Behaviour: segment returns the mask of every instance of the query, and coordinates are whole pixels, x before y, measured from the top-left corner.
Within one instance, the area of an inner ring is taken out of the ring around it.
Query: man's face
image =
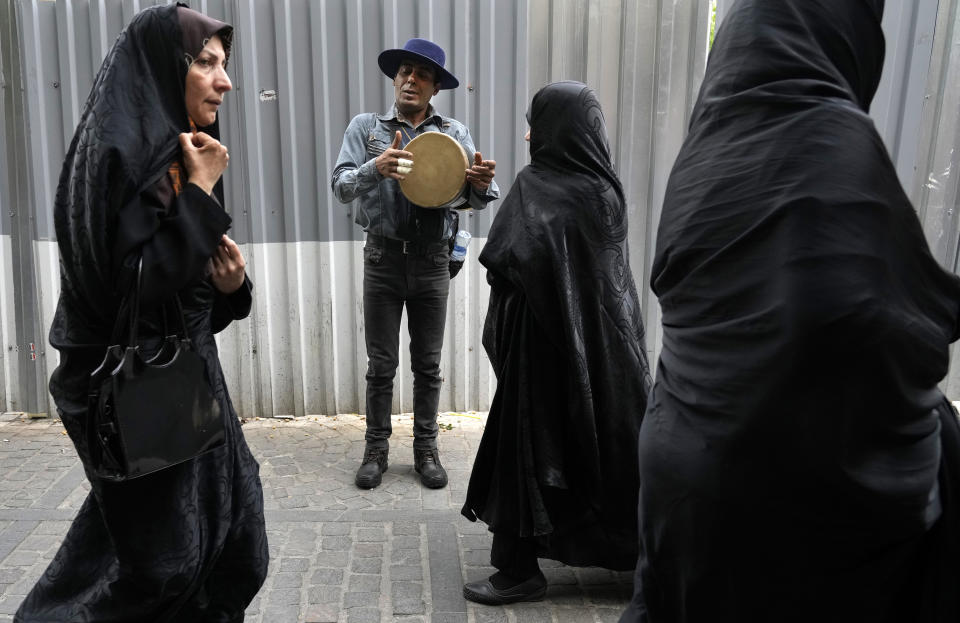
[[[408,60],[404,60],[398,69],[394,82],[397,110],[406,115],[426,110],[430,100],[439,91],[434,68],[430,65]]]

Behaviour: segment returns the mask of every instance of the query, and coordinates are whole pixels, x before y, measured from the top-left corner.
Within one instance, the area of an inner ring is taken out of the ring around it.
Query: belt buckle
[[[407,240],[403,240],[402,243],[402,248],[401,250],[402,254],[408,254],[408,246],[409,242]]]

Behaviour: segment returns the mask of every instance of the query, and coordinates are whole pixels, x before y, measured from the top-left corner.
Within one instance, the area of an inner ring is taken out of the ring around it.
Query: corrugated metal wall
[[[645,275],[659,196],[682,134],[705,59],[708,3],[702,0],[328,0],[224,0],[193,3],[195,7],[238,27],[230,69],[236,88],[223,105],[224,139],[233,156],[228,174],[228,202],[256,287],[256,306],[250,322],[240,323],[221,337],[222,357],[237,407],[245,415],[357,412],[363,409],[365,358],[361,309],[362,233],[353,223],[352,206],[337,204],[329,190],[329,178],[348,119],[359,112],[384,110],[391,104],[392,87],[376,66],[377,53],[417,35],[435,40],[448,51],[448,64],[464,86],[433,99],[437,109],[468,124],[479,150],[498,161],[498,181],[505,193],[527,159],[524,116],[531,94],[548,81],[579,78],[599,90],[630,201],[632,261],[639,282]],[[56,249],[49,215],[60,161],[99,63],[124,23],[152,2],[15,0],[17,27],[21,37],[27,106],[21,109],[29,140],[7,151],[24,155],[33,168],[28,209],[36,216],[32,231],[17,234],[33,242],[36,265],[29,269],[40,281],[32,294],[40,331],[25,332],[47,352],[36,377],[44,379],[57,361],[44,336],[56,298]],[[488,291],[476,259],[497,206],[461,219],[474,236],[469,265],[452,283],[443,365],[442,410],[487,409],[495,384],[479,340]],[[398,380],[394,410],[410,410],[412,379],[407,371]],[[647,297],[648,323],[656,325],[656,302]],[[401,345],[401,369],[407,369],[405,337]],[[25,270],[5,264],[10,275]]]
[[[22,33],[15,18],[14,0],[0,0],[0,125],[4,129],[0,141],[0,261],[2,265],[0,276],[0,362],[3,374],[0,390],[0,405],[9,410],[37,412],[47,411],[46,368],[43,357],[42,318],[38,305],[43,296],[38,285],[40,272],[37,262],[37,214],[31,163],[25,156],[29,134],[25,121],[25,105],[26,73],[20,70],[23,65]]]
[[[237,30],[230,70],[236,88],[223,106],[224,140],[233,155],[227,176],[229,208],[256,287],[256,305],[250,320],[236,324],[221,337],[222,358],[237,409],[244,415],[362,412],[365,362],[361,305],[362,233],[353,223],[352,206],[337,203],[329,189],[329,178],[347,122],[355,113],[385,110],[392,102],[392,87],[376,66],[377,53],[415,36],[430,38],[446,48],[450,70],[461,79],[461,88],[434,98],[437,109],[468,124],[480,152],[497,160],[497,179],[504,194],[527,159],[524,114],[533,93],[549,80],[582,79],[598,91],[629,202],[631,264],[643,296],[651,357],[659,345],[659,311],[646,285],[666,179],[684,133],[706,60],[709,0],[210,0],[193,3],[193,7],[234,24]],[[45,336],[57,297],[57,256],[50,213],[60,162],[97,68],[122,26],[138,11],[157,2],[126,0],[0,0],[0,63],[5,76],[3,106],[5,177],[0,174],[0,252],[0,333],[4,379],[0,408],[42,412],[49,409],[44,384],[57,359]],[[956,128],[957,103],[955,46],[956,0],[942,0],[933,42],[931,16],[938,16],[936,0],[922,0],[915,11],[888,6],[887,36],[904,37],[904,45],[890,45],[890,79],[888,113],[904,156],[896,159],[902,176],[914,159],[941,167],[958,137],[918,128]],[[477,257],[498,204],[461,220],[474,235],[467,267],[452,283],[442,367],[445,378],[440,410],[488,409],[495,382],[479,341],[488,292]],[[942,107],[932,112],[924,90],[931,51],[937,64]],[[398,377],[394,410],[410,411],[412,380],[408,371]],[[401,342],[401,369],[408,368],[405,337]],[[35,363],[29,354],[31,341],[42,350]],[[955,186],[940,203],[957,202]],[[956,239],[957,224],[950,222],[946,237]]]
[[[911,196],[920,213],[926,235],[934,255],[943,265],[960,274],[958,243],[960,239],[960,0],[941,0],[932,41],[932,55],[924,91],[924,101],[918,135],[915,170]],[[943,385],[949,397],[955,400],[960,398],[960,342],[953,347],[950,373]]]

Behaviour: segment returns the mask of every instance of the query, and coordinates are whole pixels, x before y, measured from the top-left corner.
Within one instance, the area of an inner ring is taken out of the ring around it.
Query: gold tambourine
[[[448,208],[458,204],[466,184],[465,171],[470,167],[470,162],[464,149],[457,140],[441,132],[431,131],[419,135],[409,142],[403,149],[413,154],[413,165],[411,170],[399,184],[401,190],[411,203],[426,208]]]

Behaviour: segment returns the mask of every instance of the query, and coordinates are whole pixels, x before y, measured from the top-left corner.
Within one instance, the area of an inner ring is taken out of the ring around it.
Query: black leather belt
[[[428,255],[445,251],[449,249],[448,241],[443,241],[424,243],[394,239],[368,234],[366,240],[367,246],[379,248],[392,252],[410,255]]]

